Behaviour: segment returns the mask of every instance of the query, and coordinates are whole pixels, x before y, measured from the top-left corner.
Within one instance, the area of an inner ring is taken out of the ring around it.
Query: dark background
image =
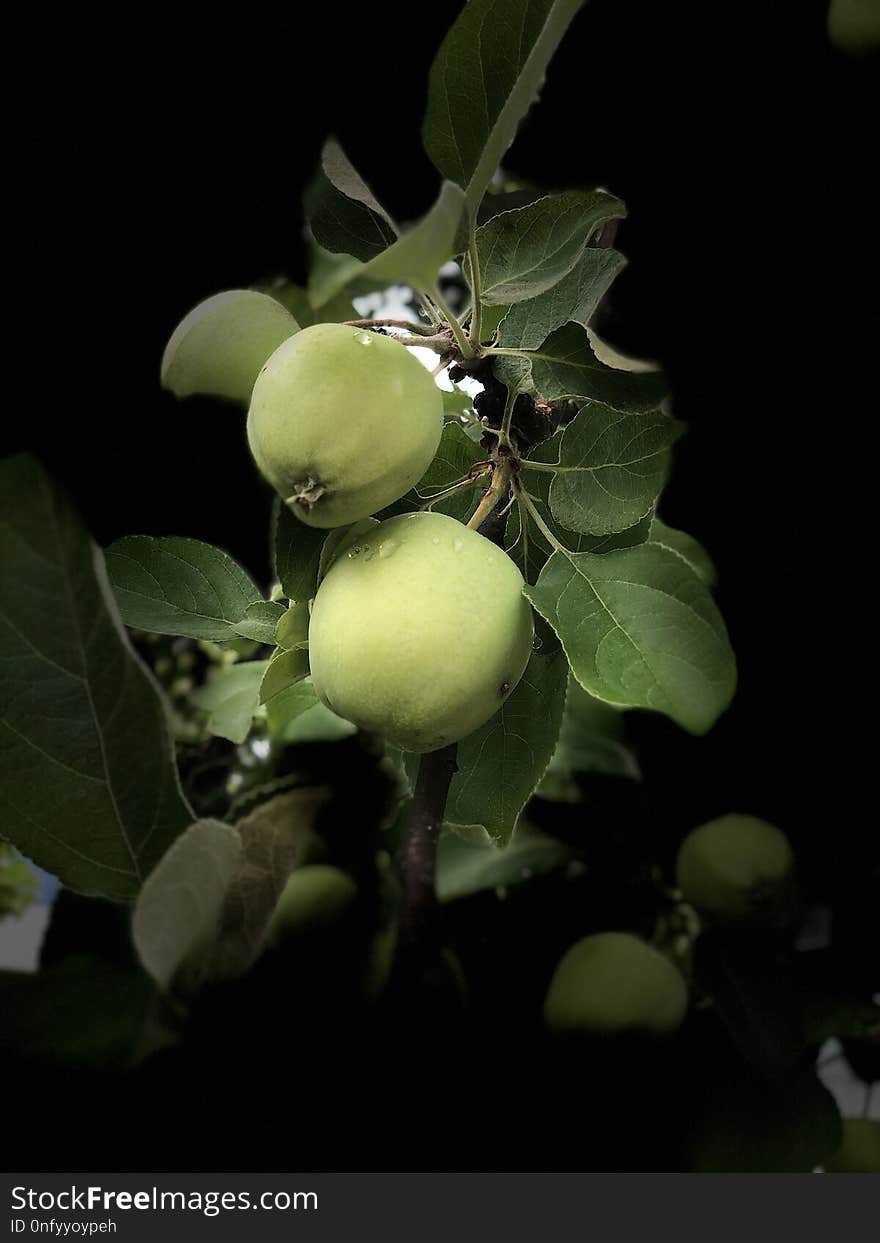
[[[877,66],[846,59],[827,46],[823,0],[725,4],[593,0],[577,18],[506,163],[511,172],[552,189],[601,183],[630,208],[616,242],[631,262],[613,292],[607,331],[622,348],[661,360],[671,377],[677,415],[688,424],[662,513],[703,540],[720,568],[719,598],[740,662],[740,690],[733,706],[708,738],[693,739],[658,717],[633,715],[655,830],[671,843],[702,819],[734,809],[762,815],[786,829],[796,845],[811,897],[833,904],[836,935],[863,946],[876,916],[877,866],[870,706],[876,694],[873,632],[876,280],[869,272],[877,228],[870,179]],[[189,534],[225,546],[262,579],[268,576],[268,498],[249,461],[240,414],[206,401],[180,405],[158,388],[163,343],[181,316],[205,295],[279,272],[303,278],[301,194],[327,132],[333,131],[394,216],[413,219],[432,201],[438,178],[418,145],[428,66],[458,4],[251,6],[225,14],[108,17],[19,15],[10,46],[24,72],[6,107],[7,208],[6,296],[13,336],[5,356],[8,447],[35,451],[71,492],[100,543],[134,532]]]

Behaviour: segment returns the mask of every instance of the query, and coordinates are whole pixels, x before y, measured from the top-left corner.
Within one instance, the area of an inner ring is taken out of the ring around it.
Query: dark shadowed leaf
[[[474,216],[487,187],[515,135],[519,123],[537,97],[550,60],[583,0],[470,0],[448,32],[434,60],[429,79],[428,105],[423,126],[423,147],[441,174],[466,189],[469,212]]]
[[[275,573],[285,596],[293,602],[305,603],[314,596],[317,585],[322,546],[328,534],[326,530],[309,526],[295,517],[280,499],[276,498],[273,509],[272,534],[272,548]]]
[[[133,910],[132,933],[135,947],[143,967],[163,991],[169,989],[179,974],[213,947],[219,933],[221,916],[233,878],[242,864],[242,843],[236,828],[215,820],[200,820],[191,825],[175,841],[145,881]]]
[[[510,844],[504,850],[492,844],[474,845],[464,840],[454,832],[446,831],[442,836],[438,847],[436,888],[439,901],[446,902],[462,898],[487,889],[504,888],[526,882],[534,876],[545,874],[562,866],[572,857],[570,848],[556,839],[542,833],[521,821]]]
[[[0,463],[0,780],[3,834],[27,856],[75,890],[120,900],[132,898],[166,847],[194,818],[180,790],[162,701],[156,685],[128,645],[99,549],[95,547],[66,498],[55,490],[41,466],[31,457],[17,456]]]
[[[562,716],[568,665],[562,653],[547,657],[534,653],[519,683],[496,714],[482,727],[458,743],[458,768],[453,778],[446,807],[446,820],[453,829],[480,826],[496,845],[506,846],[510,842],[519,817],[545,771],[555,747]]]
[[[322,150],[319,170],[306,198],[306,214],[316,242],[329,251],[346,253],[362,261],[369,260],[392,244],[397,236],[396,226],[352,165],[336,140],[329,139]]]

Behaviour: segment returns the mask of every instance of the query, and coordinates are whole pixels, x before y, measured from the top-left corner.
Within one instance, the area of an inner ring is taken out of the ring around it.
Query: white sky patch
[[[380,291],[353,298],[353,304],[359,315],[364,318],[405,320],[417,324],[419,320],[411,305],[413,291],[409,286],[395,285]],[[449,378],[447,368],[434,377],[439,387],[445,391],[452,391],[457,387],[472,397],[483,391],[484,385],[468,377],[455,386]],[[433,349],[410,347],[411,353],[430,371],[434,371],[439,357]],[[453,276],[459,273],[459,266],[453,261],[441,268],[440,276]],[[395,335],[406,335],[401,331],[394,330]]]

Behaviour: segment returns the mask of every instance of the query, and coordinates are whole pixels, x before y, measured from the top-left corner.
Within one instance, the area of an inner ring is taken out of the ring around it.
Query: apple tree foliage
[[[41,465],[24,455],[0,464],[0,561],[2,565],[0,787],[3,839],[76,892],[130,905],[133,943],[142,969],[155,988],[185,998],[205,980],[246,972],[262,951],[271,914],[290,874],[307,856],[316,819],[332,794],[325,786],[269,776],[215,815],[197,815],[179,780],[174,747],[192,731],[271,754],[303,743],[333,746],[356,731],[319,701],[309,679],[308,605],[334,558],[379,519],[427,508],[482,527],[517,562],[535,615],[536,641],[525,675],[495,716],[461,743],[446,806],[437,888],[442,903],[568,865],[572,851],[530,827],[522,815],[533,794],[568,798],[578,773],[593,768],[638,777],[620,730],[621,709],[659,711],[693,735],[709,731],[734,696],[737,665],[713,592],[715,569],[699,542],[662,522],[657,511],[681,425],[670,412],[671,396],[660,369],[618,357],[590,328],[592,316],[626,260],[606,243],[606,226],[626,216],[622,200],[603,190],[509,191],[498,169],[582,0],[470,0],[442,43],[431,71],[422,142],[440,178],[436,200],[420,220],[404,228],[394,221],[334,139],[328,140],[306,199],[311,265],[305,288],[282,279],[212,297],[180,322],[162,359],[162,384],[181,399],[195,392],[246,405],[256,377],[271,352],[306,326],[332,321],[364,325],[352,301],[400,284],[412,291],[412,312],[404,322],[374,321],[373,328],[433,351],[452,382],[439,450],[417,487],[374,518],[332,532],[307,526],[276,500],[271,535],[275,582],[261,586],[223,550],[188,537],[131,535],[100,550]],[[840,1002],[821,1011],[819,1026],[793,1004],[769,1049],[761,1039],[763,1018],[779,1010],[779,996],[706,943],[701,965],[710,995],[753,1063],[784,1073],[779,1097],[788,1102],[809,1041],[869,1026],[877,1017]],[[205,667],[198,682],[171,691],[143,657],[153,635],[192,639]],[[419,760],[389,749],[376,760],[390,776],[389,831],[406,813]],[[818,1149],[806,1142],[794,1168],[817,1161],[838,1137],[820,1091]],[[480,382],[491,403],[458,386],[468,376]],[[25,1003],[29,985],[18,981],[9,995]],[[714,1161],[711,1135],[700,1160]]]

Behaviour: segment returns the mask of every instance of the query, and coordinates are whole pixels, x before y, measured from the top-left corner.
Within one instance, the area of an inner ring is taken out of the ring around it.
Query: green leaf
[[[464,206],[464,197],[458,186],[444,181],[437,201],[425,216],[391,246],[366,265],[366,276],[387,283],[407,283],[418,290],[430,290],[435,286],[439,270],[455,253],[455,243]]]
[[[564,704],[567,664],[561,653],[548,658],[534,653],[521,680],[496,714],[483,727],[459,742],[456,773],[453,778],[446,807],[446,820],[453,827],[481,826],[495,844],[505,845],[511,840],[519,817],[545,771],[555,747]]]
[[[308,290],[290,281],[284,277],[276,277],[254,285],[257,290],[267,294],[276,300],[292,314],[302,329],[319,322],[340,322],[358,318],[358,313],[354,307],[349,296],[343,292],[326,302],[319,308],[313,305]]]
[[[317,307],[347,288],[375,288],[397,283],[409,285],[422,292],[435,288],[439,270],[456,252],[456,243],[464,206],[464,196],[459,187],[449,182],[444,182],[437,200],[425,216],[397,239],[394,243],[366,263],[346,254],[328,255],[326,251],[318,255],[320,263],[312,272],[310,283],[310,298]]]
[[[550,510],[558,523],[570,530],[596,535],[608,535],[627,529],[651,513],[667,478],[671,460],[670,447],[684,430],[683,424],[658,411],[642,414],[626,414],[592,401],[583,406],[576,417],[565,429],[561,438],[557,473],[553,475],[549,493]]]
[[[168,990],[180,974],[195,969],[197,963],[213,945],[219,933],[221,917],[233,877],[240,866],[243,848],[238,832],[232,826],[207,819],[195,822],[175,841],[145,881],[134,907],[132,925],[133,941],[142,965],[163,992]]]
[[[453,832],[444,832],[440,840],[437,859],[436,889],[439,902],[453,901],[486,890],[511,887],[564,866],[571,859],[571,849],[562,843],[521,822],[509,846],[502,850],[493,845],[472,845]]]
[[[543,568],[535,587],[526,587],[525,593],[558,634],[576,677],[586,691],[607,702],[662,711],[691,733],[705,733],[731,701],[736,681],[735,660],[722,619],[706,587],[685,560],[667,548],[648,542],[635,547],[603,554],[554,552]]]
[[[79,954],[34,974],[20,972],[0,973],[0,1055],[14,1054],[60,1066],[91,1068],[106,1076],[109,1071],[128,1066],[134,1061],[153,1007],[156,987],[143,972]]]
[[[323,529],[311,527],[301,521],[281,502],[280,498],[276,498],[273,509],[272,538],[272,553],[276,576],[286,597],[296,603],[305,603],[314,596],[317,585],[322,546],[328,533]]]
[[[243,617],[234,627],[236,634],[262,645],[274,645],[276,641],[275,635],[277,626],[288,611],[282,604],[272,601],[259,600],[249,605]]]
[[[278,621],[275,632],[275,641],[279,647],[286,650],[297,647],[308,642],[309,612],[308,604],[304,603],[292,605]]]
[[[649,538],[651,527],[651,514],[623,531],[604,536],[597,536],[584,533],[571,533],[557,524],[549,508],[549,490],[554,477],[550,472],[524,471],[523,476],[530,497],[543,521],[560,543],[574,552],[604,553],[644,543]],[[520,568],[527,582],[534,583],[553,549],[547,538],[530,516],[526,516],[518,504],[511,509],[506,529],[505,547]],[[530,452],[529,460],[551,463],[558,462],[563,429]]]
[[[363,261],[369,260],[392,244],[398,235],[396,226],[352,165],[335,139],[329,139],[322,150],[319,170],[306,198],[306,214],[314,237],[323,248],[334,253],[343,252]]]
[[[310,742],[333,742],[358,732],[356,726],[333,713],[318,698],[309,678],[297,682],[273,696],[266,706],[270,731],[277,742],[284,744],[296,744]]]
[[[650,538],[652,542],[668,548],[682,556],[691,566],[700,579],[710,588],[714,587],[717,581],[717,573],[715,565],[705,548],[693,537],[687,533],[668,526],[655,516],[651,526]]]
[[[249,402],[254,383],[265,362],[280,345],[300,329],[294,317],[273,298],[255,290],[232,290],[214,296],[201,303],[186,316],[174,331],[165,349],[161,366],[161,384],[180,398],[196,394],[220,397],[245,403]]]
[[[330,795],[325,787],[298,787],[263,802],[234,825],[242,844],[242,858],[228,888],[220,923],[219,933],[212,952],[203,962],[201,977],[227,978],[236,976],[249,968],[262,950],[270,918],[290,873],[303,862],[309,847],[316,818]]]
[[[574,677],[570,675],[559,738],[546,774],[537,792],[542,797],[556,799],[560,790],[577,790],[575,779],[578,773],[598,773],[639,780],[640,770],[634,755],[625,743],[624,717],[622,711],[595,698],[583,689]]]
[[[130,648],[118,614],[100,550],[95,547],[67,499],[53,487],[42,467],[30,456],[15,456],[0,463],[0,796],[4,836],[25,855],[74,890],[118,900],[130,900],[167,846],[194,818],[180,790],[162,699],[154,682]]]
[[[207,712],[207,729],[213,734],[238,744],[244,742],[260,704],[260,685],[270,662],[264,661],[242,661],[210,672],[206,683],[192,694],[191,699],[195,706]]]
[[[498,215],[476,231],[476,242],[480,264],[482,301],[490,305],[509,305],[535,298],[549,290],[569,274],[581,258],[590,239],[607,221],[625,216],[627,210],[621,201],[602,191],[572,192],[545,197],[525,207]]]
[[[172,537],[130,536],[115,541],[105,552],[107,569],[123,621],[130,626],[152,632],[218,641],[232,639],[250,604],[261,600],[261,593],[247,573],[226,552],[198,540]]]
[[[466,189],[469,213],[474,216],[486,189],[514,137],[519,124],[538,94],[548,65],[569,24],[581,4],[581,0],[470,0],[446,35],[430,71],[428,103],[422,134],[425,150],[442,175]]]
[[[587,248],[570,273],[547,291],[532,299],[516,304],[499,322],[497,344],[502,347],[535,350],[558,328],[569,322],[575,322],[586,328],[600,301],[626,264],[625,258],[613,249]]]
[[[260,703],[268,704],[274,697],[309,675],[309,653],[306,645],[301,645],[288,650],[279,649],[270,662],[260,685]]]
[[[644,412],[657,408],[666,393],[665,382],[660,372],[639,373],[608,367],[597,358],[584,329],[579,324],[567,324],[550,335],[539,348],[522,356],[496,356],[494,365],[497,377],[510,388],[536,392],[547,401],[569,398],[582,398],[605,403],[622,412]]]

